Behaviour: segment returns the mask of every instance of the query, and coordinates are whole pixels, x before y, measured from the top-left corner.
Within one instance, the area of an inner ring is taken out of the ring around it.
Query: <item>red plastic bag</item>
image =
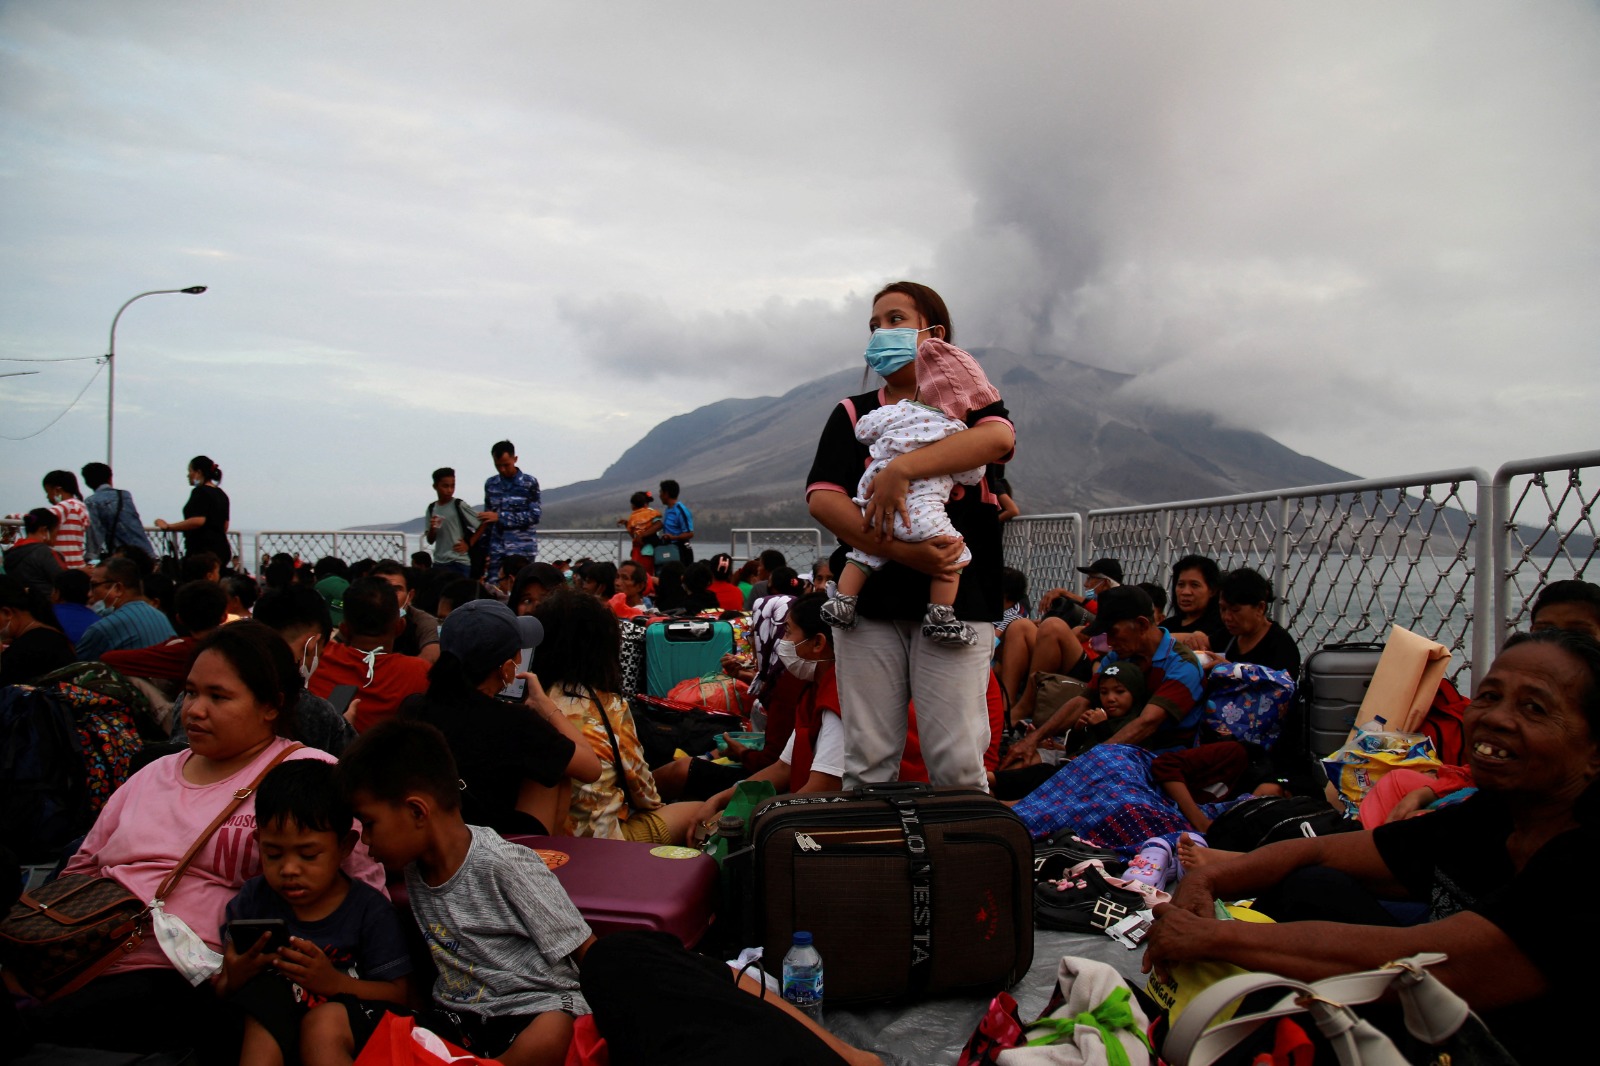
[[[744,716],[748,685],[744,682],[719,673],[685,680],[674,686],[667,695],[669,699],[677,700],[708,711]]]
[[[1016,1000],[1006,992],[1000,992],[995,996],[965,1047],[958,1061],[958,1066],[994,1066],[1000,1052],[1021,1046],[1024,1030],[1019,1018]]]
[[[430,1031],[417,1025],[413,1017],[387,1013],[355,1061],[355,1066],[471,1066],[497,1066],[492,1060],[482,1059],[449,1043]]]
[[[600,1034],[592,1015],[580,1015],[575,1019],[572,1039],[567,1052],[564,1066],[609,1066],[609,1053],[605,1040]]]

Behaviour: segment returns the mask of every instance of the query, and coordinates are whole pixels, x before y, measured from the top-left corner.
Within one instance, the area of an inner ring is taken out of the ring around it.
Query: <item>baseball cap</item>
[[[1100,635],[1107,632],[1116,623],[1142,617],[1154,620],[1154,606],[1148,594],[1138,586],[1119,585],[1101,593],[1097,600],[1097,612],[1087,631],[1088,636]]]
[[[1107,578],[1119,584],[1123,582],[1124,572],[1118,560],[1111,558],[1101,558],[1084,567],[1077,567],[1078,572],[1091,576],[1098,576]]]
[[[523,649],[535,648],[542,642],[544,631],[541,623],[533,617],[519,616],[499,600],[482,599],[469,601],[457,607],[440,623],[439,638],[440,652],[453,655],[460,660],[468,678],[486,676],[489,671],[510,659],[517,658]]]
[[[314,587],[327,603],[333,625],[342,624],[344,612],[344,596],[350,584],[346,579],[335,575],[331,575],[317,582]]]

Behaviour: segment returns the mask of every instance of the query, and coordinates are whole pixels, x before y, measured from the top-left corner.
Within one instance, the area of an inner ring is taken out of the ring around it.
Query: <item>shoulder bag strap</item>
[[[253,794],[267,774],[281,763],[288,755],[304,746],[297,741],[279,752],[260,773],[251,784],[236,791],[228,805],[219,813],[190,847],[177,866],[161,883],[154,898],[164,900],[189,867],[200,851],[229,817],[236,811],[241,804]]]
[[[605,705],[591,686],[585,686],[598,711],[606,730],[614,758],[614,763],[618,784],[621,789],[630,812],[642,810],[629,787],[627,775],[618,740]]]
[[[116,509],[105,538],[106,542],[103,546],[105,553],[110,554],[117,546],[119,541],[118,532],[120,528],[120,520],[126,500],[125,490],[114,489],[117,499]]]

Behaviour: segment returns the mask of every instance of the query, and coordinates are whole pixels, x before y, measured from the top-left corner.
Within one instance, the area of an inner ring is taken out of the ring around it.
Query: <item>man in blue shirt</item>
[[[65,570],[55,575],[51,597],[56,616],[63,632],[75,647],[89,627],[99,620],[99,616],[88,606],[90,591],[89,574],[81,570]]]
[[[667,479],[659,483],[659,495],[664,508],[662,518],[663,525],[658,535],[660,542],[678,545],[680,552],[680,562],[686,566],[694,562],[693,548],[688,543],[694,536],[693,514],[679,499],[680,487],[678,481]]]
[[[95,661],[108,650],[142,649],[173,638],[176,634],[167,617],[143,596],[141,575],[138,565],[126,557],[114,556],[92,570],[90,595],[92,600],[103,603],[111,611],[87,629],[75,646],[79,661]]]
[[[112,470],[107,464],[95,462],[82,467],[81,472],[92,493],[84,501],[90,517],[89,527],[86,533],[85,559],[104,559],[120,546],[136,546],[154,559],[157,555],[143,528],[139,513],[130,492],[112,487]]]
[[[494,580],[499,573],[502,562],[507,556],[522,556],[531,562],[537,558],[537,534],[535,528],[542,514],[539,482],[531,475],[520,471],[514,444],[503,439],[490,449],[498,473],[485,482],[485,509],[478,514],[479,522],[488,528],[489,558],[485,580]]]

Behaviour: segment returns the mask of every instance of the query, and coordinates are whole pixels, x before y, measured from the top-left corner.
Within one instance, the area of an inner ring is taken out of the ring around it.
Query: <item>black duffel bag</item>
[[[1244,852],[1278,841],[1359,830],[1360,824],[1344,817],[1321,796],[1264,796],[1246,800],[1230,808],[1215,819],[1205,834],[1207,843],[1218,850]]]
[[[672,761],[678,749],[691,756],[706,754],[716,747],[715,737],[721,733],[745,731],[744,719],[735,715],[708,711],[680,701],[638,693],[629,698],[630,708],[648,765],[655,768]]]

